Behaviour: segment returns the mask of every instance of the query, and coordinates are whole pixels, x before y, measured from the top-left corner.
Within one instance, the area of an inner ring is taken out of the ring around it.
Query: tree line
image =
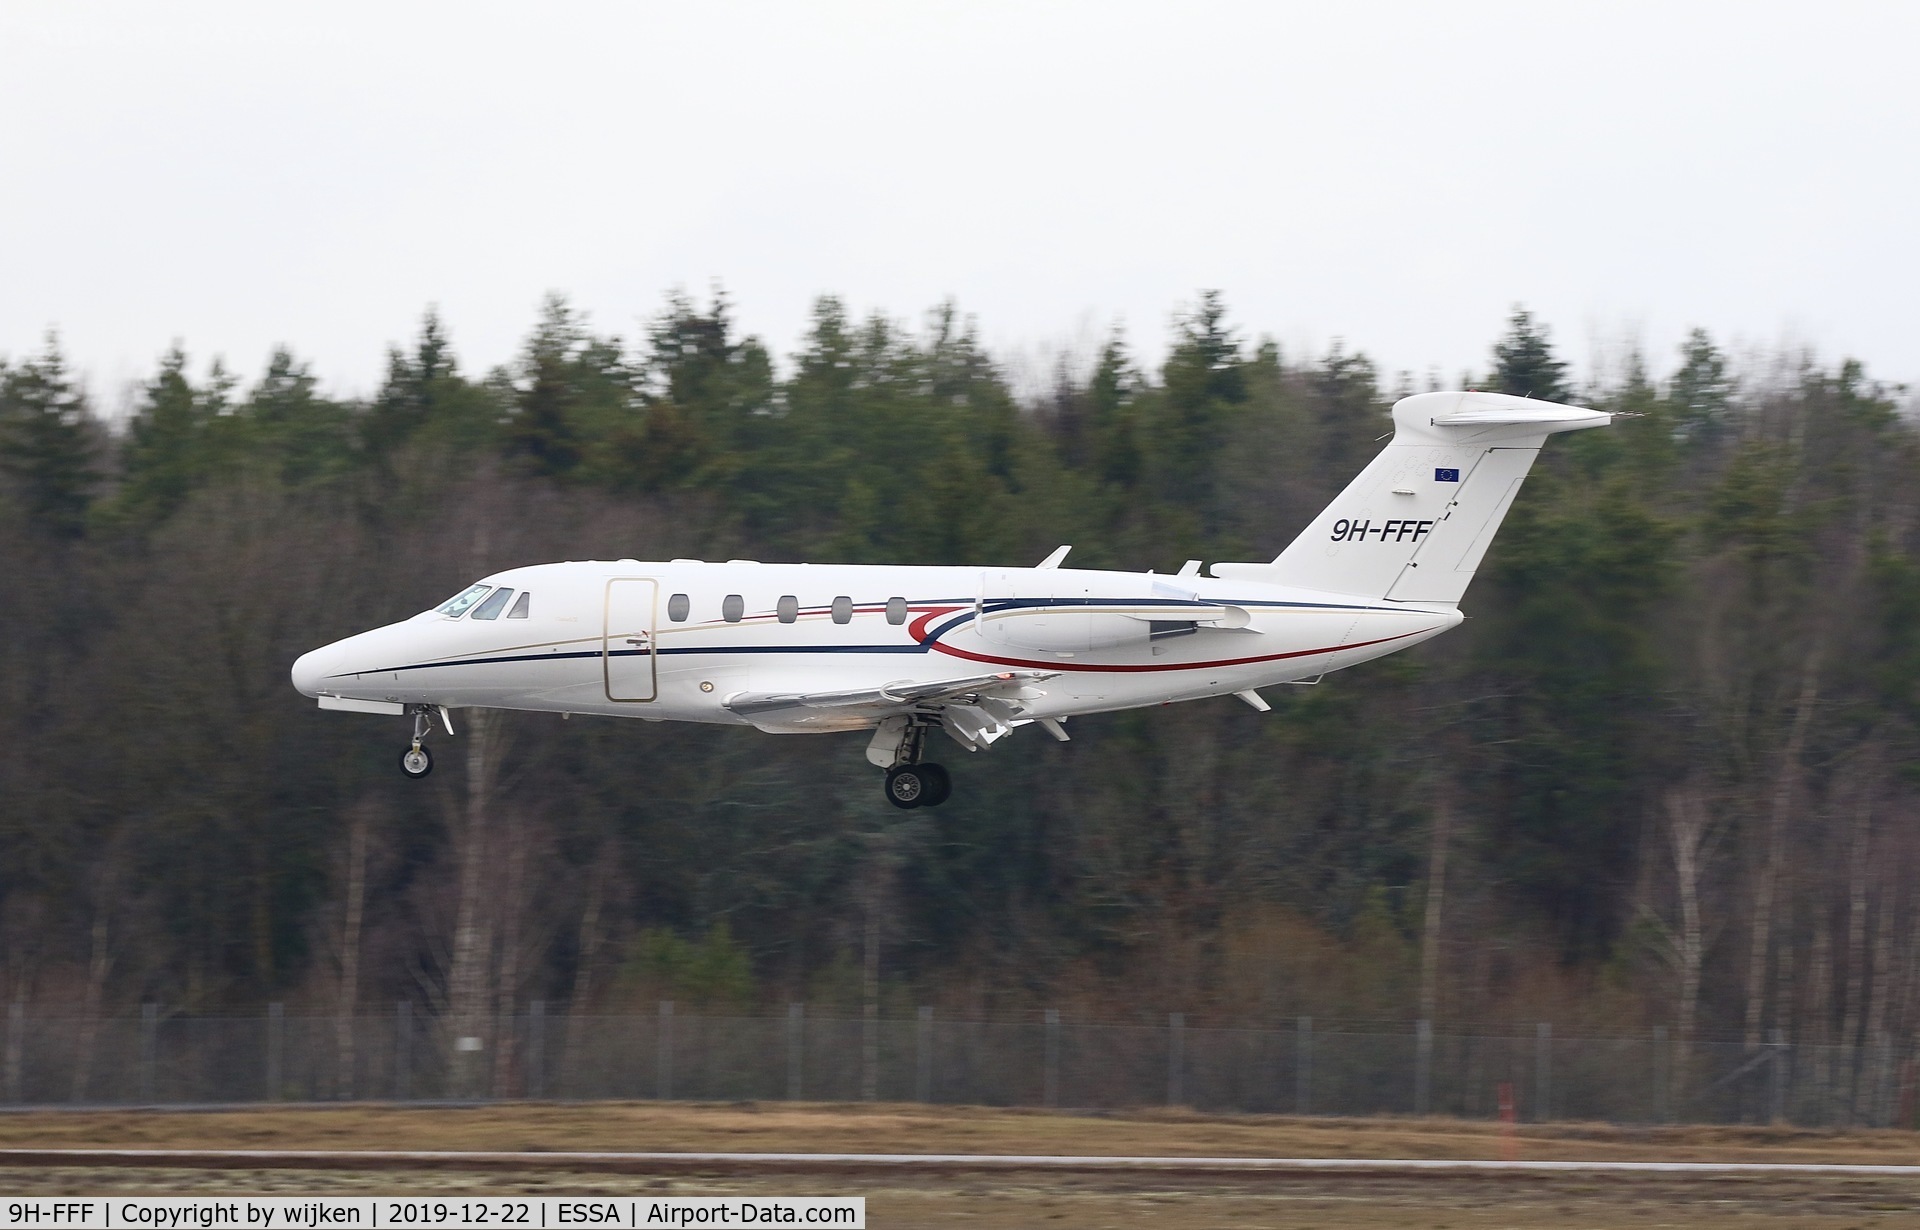
[[[1859,364],[1785,354],[1739,366],[1701,330],[1673,357],[1635,356],[1613,377],[1575,388],[1543,322],[1516,308],[1478,386],[1620,411],[1614,428],[1559,438],[1544,452],[1464,605],[1469,622],[1434,644],[1274,695],[1267,716],[1227,699],[1077,720],[1072,744],[1018,738],[952,765],[963,787],[940,812],[893,813],[877,798],[857,740],[522,714],[469,714],[424,784],[393,771],[391,722],[318,712],[288,686],[287,665],[306,648],[419,611],[491,570],[554,559],[691,557],[1021,565],[1072,542],[1077,566],[1175,570],[1184,559],[1270,559],[1369,459],[1407,382],[1340,344],[1314,356],[1243,334],[1218,293],[1176,314],[1165,361],[1148,366],[1118,331],[1039,395],[1023,395],[951,304],[912,326],[820,299],[802,344],[782,362],[735,324],[727,300],[673,296],[636,339],[605,335],[559,297],[548,300],[512,364],[471,372],[432,312],[368,398],[327,397],[309,364],[282,348],[255,380],[169,350],[119,422],[102,415],[52,339],[0,363],[0,536],[7,609],[0,668],[0,993],[41,1013],[254,1012],[271,999],[329,1012],[406,999],[432,1014],[486,1018],[536,998],[606,1011],[667,998],[755,1011],[793,1000],[995,1014],[1051,1005],[1098,1017],[1558,1020],[1575,1027],[1850,1043],[1920,1031],[1920,892],[1914,832],[1920,691],[1920,507],[1913,426]]]

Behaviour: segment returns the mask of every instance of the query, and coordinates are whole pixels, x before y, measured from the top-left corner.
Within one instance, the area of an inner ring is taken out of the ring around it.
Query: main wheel
[[[418,780],[430,774],[433,767],[433,761],[430,753],[424,745],[410,747],[402,752],[398,762],[404,774],[410,778]]]
[[[930,784],[925,770],[928,766],[916,765],[904,765],[890,770],[886,776],[884,789],[888,801],[898,808],[909,809],[921,806],[928,796]]]
[[[932,763],[923,763],[917,767],[925,780],[926,791],[921,801],[921,806],[936,807],[947,801],[952,792],[951,776],[943,766]]]

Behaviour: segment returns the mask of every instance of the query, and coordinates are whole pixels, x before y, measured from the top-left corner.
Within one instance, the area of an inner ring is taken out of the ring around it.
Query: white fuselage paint
[[[872,716],[833,712],[757,724],[725,708],[726,698],[744,693],[836,691],[957,679],[1000,670],[1049,672],[1021,700],[1023,717],[1054,718],[1193,700],[1318,676],[1410,647],[1461,622],[1452,604],[1413,604],[1207,577],[1057,569],[621,561],[544,564],[499,572],[483,582],[530,594],[525,618],[450,618],[434,611],[347,638],[300,657],[292,681],[303,694],[353,701],[548,711],[743,725],[793,733],[870,727]],[[1151,614],[1158,604],[1186,616],[1197,603],[1230,608],[1245,626],[1205,626],[1191,632],[1086,649],[1034,648],[1102,640],[1083,627]],[[1060,634],[1001,636],[992,621],[1031,617],[1042,609],[1071,624]],[[834,622],[832,604],[842,596],[853,602],[851,621]],[[798,619],[779,620],[781,597],[797,599]],[[669,601],[686,594],[685,621],[669,618]],[[889,622],[887,603],[903,598],[906,620]],[[741,598],[738,621],[723,618],[729,595]],[[1074,596],[1020,603],[1025,594]]]

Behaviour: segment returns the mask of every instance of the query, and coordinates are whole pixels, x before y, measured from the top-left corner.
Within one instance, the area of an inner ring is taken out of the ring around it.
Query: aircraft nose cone
[[[290,674],[292,683],[296,690],[307,696],[317,696],[327,673],[321,661],[324,650],[315,650],[302,655],[293,664]]]

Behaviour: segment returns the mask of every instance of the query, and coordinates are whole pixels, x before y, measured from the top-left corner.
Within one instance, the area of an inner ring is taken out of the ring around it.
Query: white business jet
[[[1484,392],[1432,392],[1397,402],[1392,443],[1271,563],[1215,563],[1204,577],[1196,560],[1171,575],[1064,569],[1065,546],[1033,568],[620,561],[556,563],[512,569],[481,579],[431,611],[312,650],[292,665],[293,686],[329,709],[414,717],[413,738],[399,760],[408,777],[425,778],[434,763],[424,741],[436,718],[452,734],[451,709],[483,707],[754,726],[771,734],[871,730],[867,759],[886,771],[885,796],[902,809],[945,802],[951,788],[948,772],[927,757],[935,731],[972,753],[1031,723],[1063,742],[1071,716],[1231,694],[1265,712],[1260,687],[1303,682],[1414,645],[1462,622],[1457,605],[1548,434],[1609,424],[1608,413]]]

